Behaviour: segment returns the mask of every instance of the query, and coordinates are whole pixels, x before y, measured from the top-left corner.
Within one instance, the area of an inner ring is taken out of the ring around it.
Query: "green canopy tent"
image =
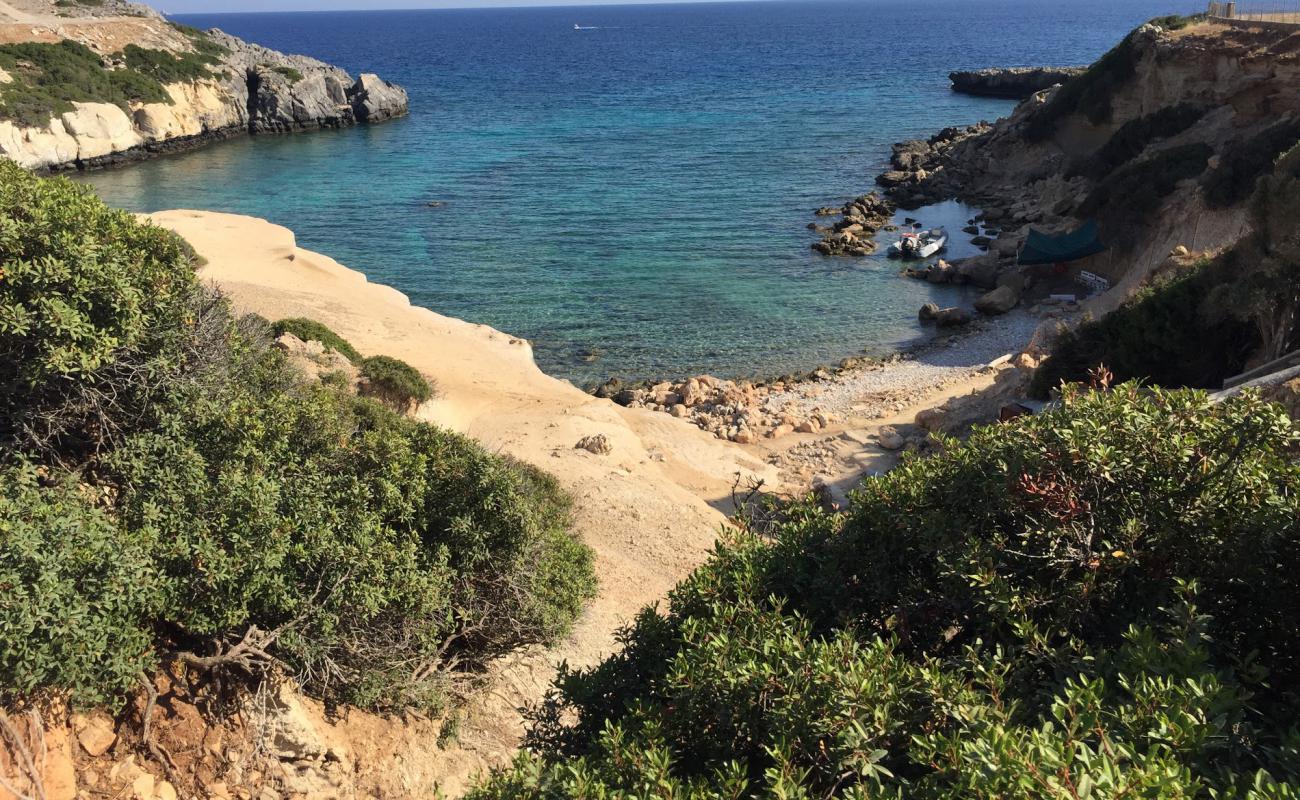
[[[1060,264],[1081,259],[1104,251],[1106,248],[1101,241],[1096,221],[1089,221],[1074,231],[1057,235],[1050,235],[1031,229],[1019,255],[1018,264],[1023,265]]]

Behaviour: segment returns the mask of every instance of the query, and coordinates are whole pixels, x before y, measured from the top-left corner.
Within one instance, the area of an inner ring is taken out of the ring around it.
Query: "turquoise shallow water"
[[[375,71],[408,87],[414,104],[411,118],[373,128],[231,141],[193,153],[85,176],[108,201],[131,209],[200,208],[253,214],[293,228],[303,246],[324,252],[436,310],[533,339],[541,367],[587,384],[607,376],[662,377],[710,372],[729,376],[775,374],[900,346],[922,335],[914,310],[931,299],[946,305],[964,299],[959,291],[902,279],[885,258],[829,259],[809,251],[811,210],[869,190],[894,141],[1005,114],[1011,103],[954,95],[945,77],[954,68],[1090,62],[1141,20],[1193,6],[1182,0],[852,0],[794,2],[299,14],[189,15],[183,22],[218,28],[279,49],[308,53],[356,71]],[[926,224],[961,223],[965,210],[945,207],[923,216]]]

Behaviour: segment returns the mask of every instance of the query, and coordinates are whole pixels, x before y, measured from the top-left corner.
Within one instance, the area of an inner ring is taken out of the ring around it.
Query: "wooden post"
[[[1229,19],[1235,18],[1236,8],[1236,3],[1234,0],[1230,0],[1227,4],[1226,12],[1224,16]]]

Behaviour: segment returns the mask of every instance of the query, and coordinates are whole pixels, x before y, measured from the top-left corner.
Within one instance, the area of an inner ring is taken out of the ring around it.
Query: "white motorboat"
[[[903,233],[897,241],[890,245],[889,252],[890,257],[913,258],[927,258],[945,249],[949,237],[943,228],[937,228],[929,231],[912,233]]]

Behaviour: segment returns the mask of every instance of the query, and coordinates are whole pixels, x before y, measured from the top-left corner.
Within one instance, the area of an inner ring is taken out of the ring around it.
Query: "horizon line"
[[[248,10],[160,12],[166,17],[243,15],[254,14],[321,14],[363,12],[381,13],[394,12],[455,10],[499,10],[553,8],[586,8],[666,5],[664,6],[752,3],[767,3],[798,2],[802,0],[613,0],[595,0],[591,2],[556,2],[518,3],[507,0],[504,4],[478,5],[441,5],[371,8],[294,9],[262,9]]]

